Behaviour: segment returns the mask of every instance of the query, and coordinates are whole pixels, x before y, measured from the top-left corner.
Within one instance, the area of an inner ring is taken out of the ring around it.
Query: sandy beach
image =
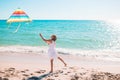
[[[0,47],[0,80],[120,80],[120,62],[112,61],[97,60],[97,59],[85,57],[81,57],[74,55],[65,55],[64,53],[59,54],[67,63],[68,64],[67,67],[63,67],[65,66],[57,60],[54,61],[54,71],[53,73],[49,73],[49,67],[50,67],[49,63],[49,59],[46,52],[47,52],[45,47],[37,47],[19,46],[2,46],[4,47]]]
[[[62,0],[36,0],[38,1],[30,0],[1,0],[0,5],[0,63],[0,80],[120,80],[120,0]]]

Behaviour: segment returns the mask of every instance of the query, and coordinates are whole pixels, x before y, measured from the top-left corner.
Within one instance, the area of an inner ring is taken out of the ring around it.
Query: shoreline
[[[58,54],[69,55],[80,56],[78,57],[93,58],[98,60],[111,61],[120,62],[120,53],[119,55],[120,51],[118,50],[83,50],[75,49],[61,48],[56,48]],[[17,53],[21,53],[21,52],[23,53],[34,54],[32,53],[37,54],[43,54],[47,55],[48,47],[49,46],[25,46],[17,45],[13,45],[11,46],[0,46],[0,53],[8,52]]]
[[[48,74],[50,68],[49,59],[47,55],[46,48],[47,47],[39,47],[39,51],[37,47],[21,46],[8,46],[6,47],[0,47],[0,77],[4,78],[8,78],[10,80],[24,80],[35,77],[33,76],[36,76],[36,78],[40,77],[43,75]],[[63,54],[59,54],[60,58],[61,57],[67,62],[68,66],[66,67],[58,60],[54,60],[54,72],[53,74],[49,74],[49,76],[43,77],[43,79],[41,80],[48,80],[52,79],[59,80],[70,80],[73,78],[77,78],[74,76],[79,76],[77,77],[81,80],[86,80],[86,78],[89,80],[95,79],[95,77],[96,75],[96,78],[100,78],[100,80],[109,80],[109,75],[110,77],[111,75],[113,79],[110,80],[118,80],[114,78],[117,77],[120,79],[120,74],[119,70],[120,66],[120,62],[115,61],[111,61],[96,59],[92,57],[81,56],[73,55],[68,54],[68,55]],[[103,79],[103,77],[107,77],[108,79]],[[10,73],[14,71],[14,73],[12,74]]]

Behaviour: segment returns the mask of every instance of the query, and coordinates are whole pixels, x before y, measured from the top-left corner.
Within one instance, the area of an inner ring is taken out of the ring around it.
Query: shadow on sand
[[[29,77],[27,80],[41,80],[51,74],[52,73],[46,73],[48,74],[44,74],[38,77],[36,76]]]

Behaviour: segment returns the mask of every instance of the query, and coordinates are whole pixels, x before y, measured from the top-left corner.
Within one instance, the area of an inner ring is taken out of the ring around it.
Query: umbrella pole
[[[16,33],[20,27],[21,26],[20,22],[17,28],[14,33]]]

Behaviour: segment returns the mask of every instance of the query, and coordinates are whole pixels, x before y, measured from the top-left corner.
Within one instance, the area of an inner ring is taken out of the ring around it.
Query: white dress
[[[50,59],[54,59],[57,58],[57,55],[55,47],[56,47],[56,44],[53,40],[51,44],[49,44],[48,54]]]

